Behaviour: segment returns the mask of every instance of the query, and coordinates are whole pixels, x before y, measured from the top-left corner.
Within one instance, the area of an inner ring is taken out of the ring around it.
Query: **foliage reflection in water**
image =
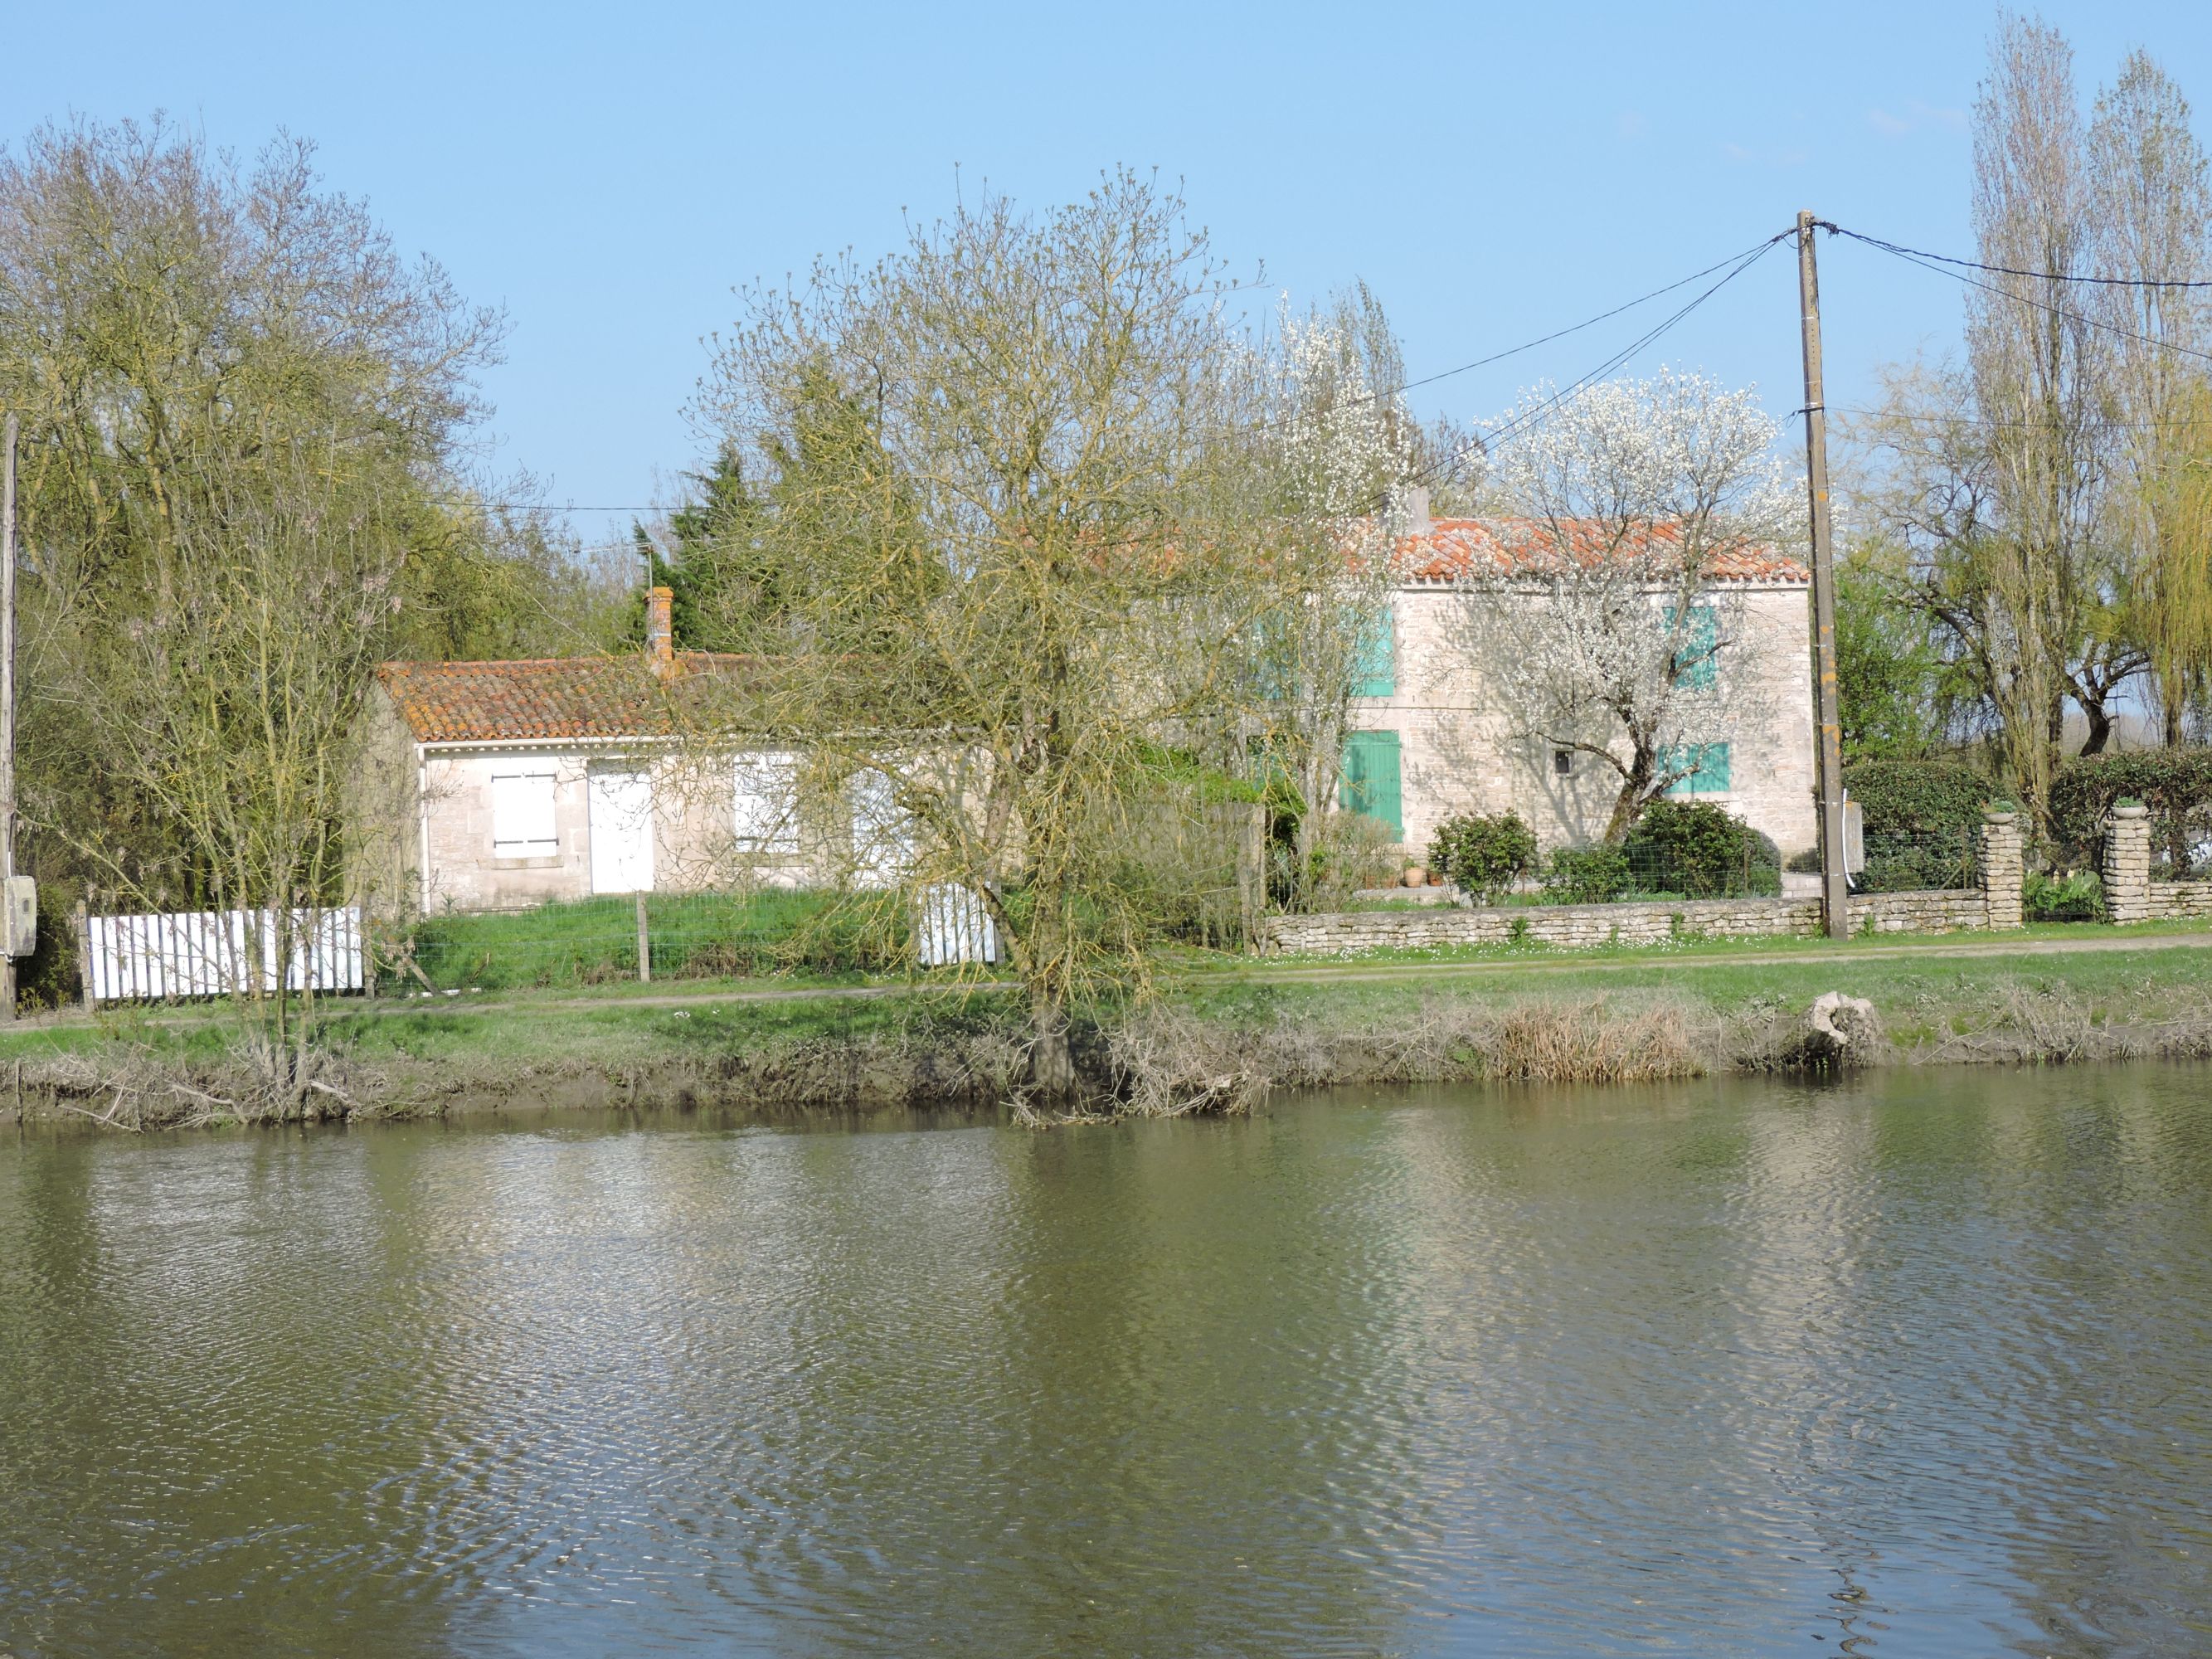
[[[1032,1133],[976,1125],[802,1130],[606,1120],[124,1143],[64,1137],[0,1150],[0,1653],[593,1654],[689,1643],[727,1652],[1563,1653],[2166,1653],[2212,1648],[2203,1496],[2212,1486],[2212,1078],[2183,1067],[2021,1074],[1905,1073],[1831,1091],[1735,1083],[1653,1091],[1347,1095],[1280,1103],[1260,1119]]]

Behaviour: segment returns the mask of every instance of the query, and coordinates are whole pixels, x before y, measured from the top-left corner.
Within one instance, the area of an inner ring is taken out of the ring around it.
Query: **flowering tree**
[[[1404,378],[1397,348],[1376,302],[1364,288],[1302,319],[1284,311],[1274,352],[1262,361],[1272,447],[1262,465],[1277,493],[1268,515],[1278,529],[1273,559],[1285,601],[1271,617],[1270,647],[1260,666],[1272,696],[1255,701],[1267,710],[1266,746],[1296,783],[1308,807],[1299,821],[1292,877],[1294,902],[1300,897],[1322,812],[1336,789],[1350,708],[1369,672],[1379,635],[1391,625],[1387,602],[1395,543],[1405,522],[1404,489],[1416,440],[1396,389]]]
[[[1749,391],[1728,391],[1703,375],[1662,371],[1654,380],[1599,385],[1561,398],[1540,386],[1498,427],[1517,434],[1493,457],[1495,486],[1518,513],[1463,574],[1458,643],[1514,734],[1533,746],[1589,756],[1619,777],[1606,840],[1622,841],[1645,803],[1696,773],[1705,748],[1741,715],[1744,689],[1726,673],[1727,649],[1740,635],[1741,605],[1728,579],[1754,568],[1748,556],[1793,538],[1802,487],[1774,453],[1778,428]]]

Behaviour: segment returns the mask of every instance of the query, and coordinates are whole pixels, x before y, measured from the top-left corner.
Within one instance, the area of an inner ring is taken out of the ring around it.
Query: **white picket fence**
[[[919,896],[917,950],[921,966],[932,968],[971,962],[991,963],[1000,959],[995,926],[979,894],[953,883],[924,886]]]
[[[270,911],[228,911],[90,916],[87,923],[88,981],[94,1002],[221,996],[247,990],[274,991],[278,984],[277,933]],[[365,984],[365,965],[361,914],[357,906],[340,908],[297,910],[291,915],[291,946],[282,981],[288,988],[332,992],[361,991]]]

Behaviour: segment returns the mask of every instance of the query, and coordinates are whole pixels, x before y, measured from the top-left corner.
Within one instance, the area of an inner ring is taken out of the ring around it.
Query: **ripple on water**
[[[246,1650],[577,1654],[684,1646],[779,1653],[1141,1651],[1148,1653],[1762,1652],[2149,1654],[2211,1649],[2202,1492],[2212,1489],[2212,1097],[2194,1069],[2147,1067],[2096,1073],[1897,1077],[1833,1092],[1730,1084],[1608,1093],[1449,1091],[1285,1103],[1260,1120],[1035,1135],[984,1127],[810,1133],[701,1126],[440,1128],[137,1145],[27,1141],[0,1156],[0,1651],[195,1654]]]

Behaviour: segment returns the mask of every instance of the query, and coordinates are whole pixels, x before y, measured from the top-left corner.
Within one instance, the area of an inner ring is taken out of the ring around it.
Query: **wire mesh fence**
[[[654,980],[750,977],[773,974],[889,971],[910,961],[915,944],[913,908],[891,894],[765,890],[746,894],[696,893],[616,896],[546,903],[525,909],[433,915],[403,928],[387,929],[375,941],[380,977],[397,989],[459,990],[593,986],[639,979],[642,963]]]
[[[1852,881],[1853,890],[1873,892],[1954,890],[1975,887],[1978,882],[1978,837],[1976,830],[1962,826],[1941,830],[1890,830],[1869,828],[1863,836],[1864,864]]]
[[[1654,844],[1632,842],[1622,846],[1600,845],[1557,848],[1547,856],[1528,896],[1541,903],[1595,903],[1671,899],[1733,898],[1776,896],[1783,891],[1781,864],[1771,846],[1747,837],[1739,846],[1686,854]]]
[[[2150,878],[2154,882],[2212,878],[2212,807],[2176,811],[2153,811],[2150,820]]]

